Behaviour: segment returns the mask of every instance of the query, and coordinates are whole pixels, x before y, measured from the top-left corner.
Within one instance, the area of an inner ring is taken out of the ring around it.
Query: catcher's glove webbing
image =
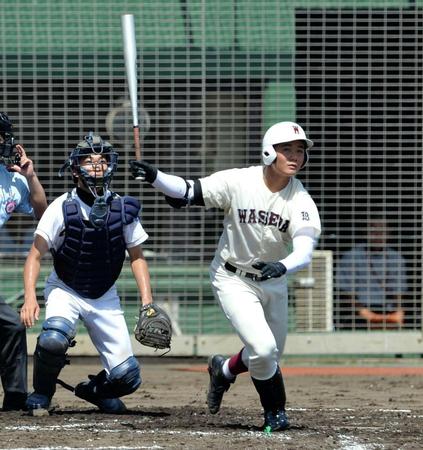
[[[150,304],[143,306],[140,310],[140,314],[134,332],[136,340],[144,345],[158,349],[170,348],[172,333],[172,327],[170,319],[166,312],[160,307],[154,304]]]

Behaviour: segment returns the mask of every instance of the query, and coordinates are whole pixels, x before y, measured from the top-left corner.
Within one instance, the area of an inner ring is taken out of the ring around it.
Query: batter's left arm
[[[140,295],[142,306],[152,303],[152,295],[150,277],[148,266],[147,262],[143,254],[143,251],[141,245],[136,245],[138,246],[131,247],[127,249],[130,259],[131,269],[137,284]]]

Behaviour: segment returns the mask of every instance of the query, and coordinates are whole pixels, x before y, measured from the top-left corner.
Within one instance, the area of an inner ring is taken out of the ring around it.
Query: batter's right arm
[[[199,180],[186,180],[181,177],[164,173],[145,161],[130,160],[129,162],[132,174],[134,178],[140,178],[146,181],[163,193],[168,203],[175,208],[179,208],[190,205],[204,206],[204,201],[202,193],[201,184]]]

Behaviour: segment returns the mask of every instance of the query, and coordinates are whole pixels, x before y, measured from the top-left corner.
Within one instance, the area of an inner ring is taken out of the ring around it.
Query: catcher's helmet
[[[304,140],[306,148],[303,164],[301,168],[305,166],[308,160],[308,155],[307,150],[313,146],[313,141],[307,138],[305,133],[301,126],[293,122],[286,121],[277,123],[270,127],[266,132],[263,138],[262,145],[262,157],[264,165],[271,165],[275,160],[277,155],[273,145],[289,142],[297,140]]]
[[[109,142],[105,141],[99,136],[90,131],[87,136],[84,136],[84,140],[78,143],[76,147],[71,152],[68,159],[59,171],[59,176],[63,176],[65,170],[70,169],[75,181],[80,177],[84,183],[94,196],[98,196],[97,189],[100,188],[107,189],[111,182],[113,175],[117,168],[118,154]],[[107,161],[107,168],[100,177],[89,175],[89,172],[80,165],[81,158],[96,154],[100,154],[106,157]]]

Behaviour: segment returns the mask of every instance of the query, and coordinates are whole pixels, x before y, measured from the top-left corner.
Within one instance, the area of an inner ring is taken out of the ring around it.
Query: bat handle
[[[139,126],[137,125],[133,127],[134,135],[134,140],[135,154],[136,160],[141,160],[141,152],[140,137],[140,133]]]
[[[141,160],[141,155],[140,136],[140,132],[139,127],[138,125],[134,125],[133,130],[134,128],[134,142],[135,154],[136,160]],[[134,178],[137,180],[145,181],[145,178],[141,176],[138,176]]]

